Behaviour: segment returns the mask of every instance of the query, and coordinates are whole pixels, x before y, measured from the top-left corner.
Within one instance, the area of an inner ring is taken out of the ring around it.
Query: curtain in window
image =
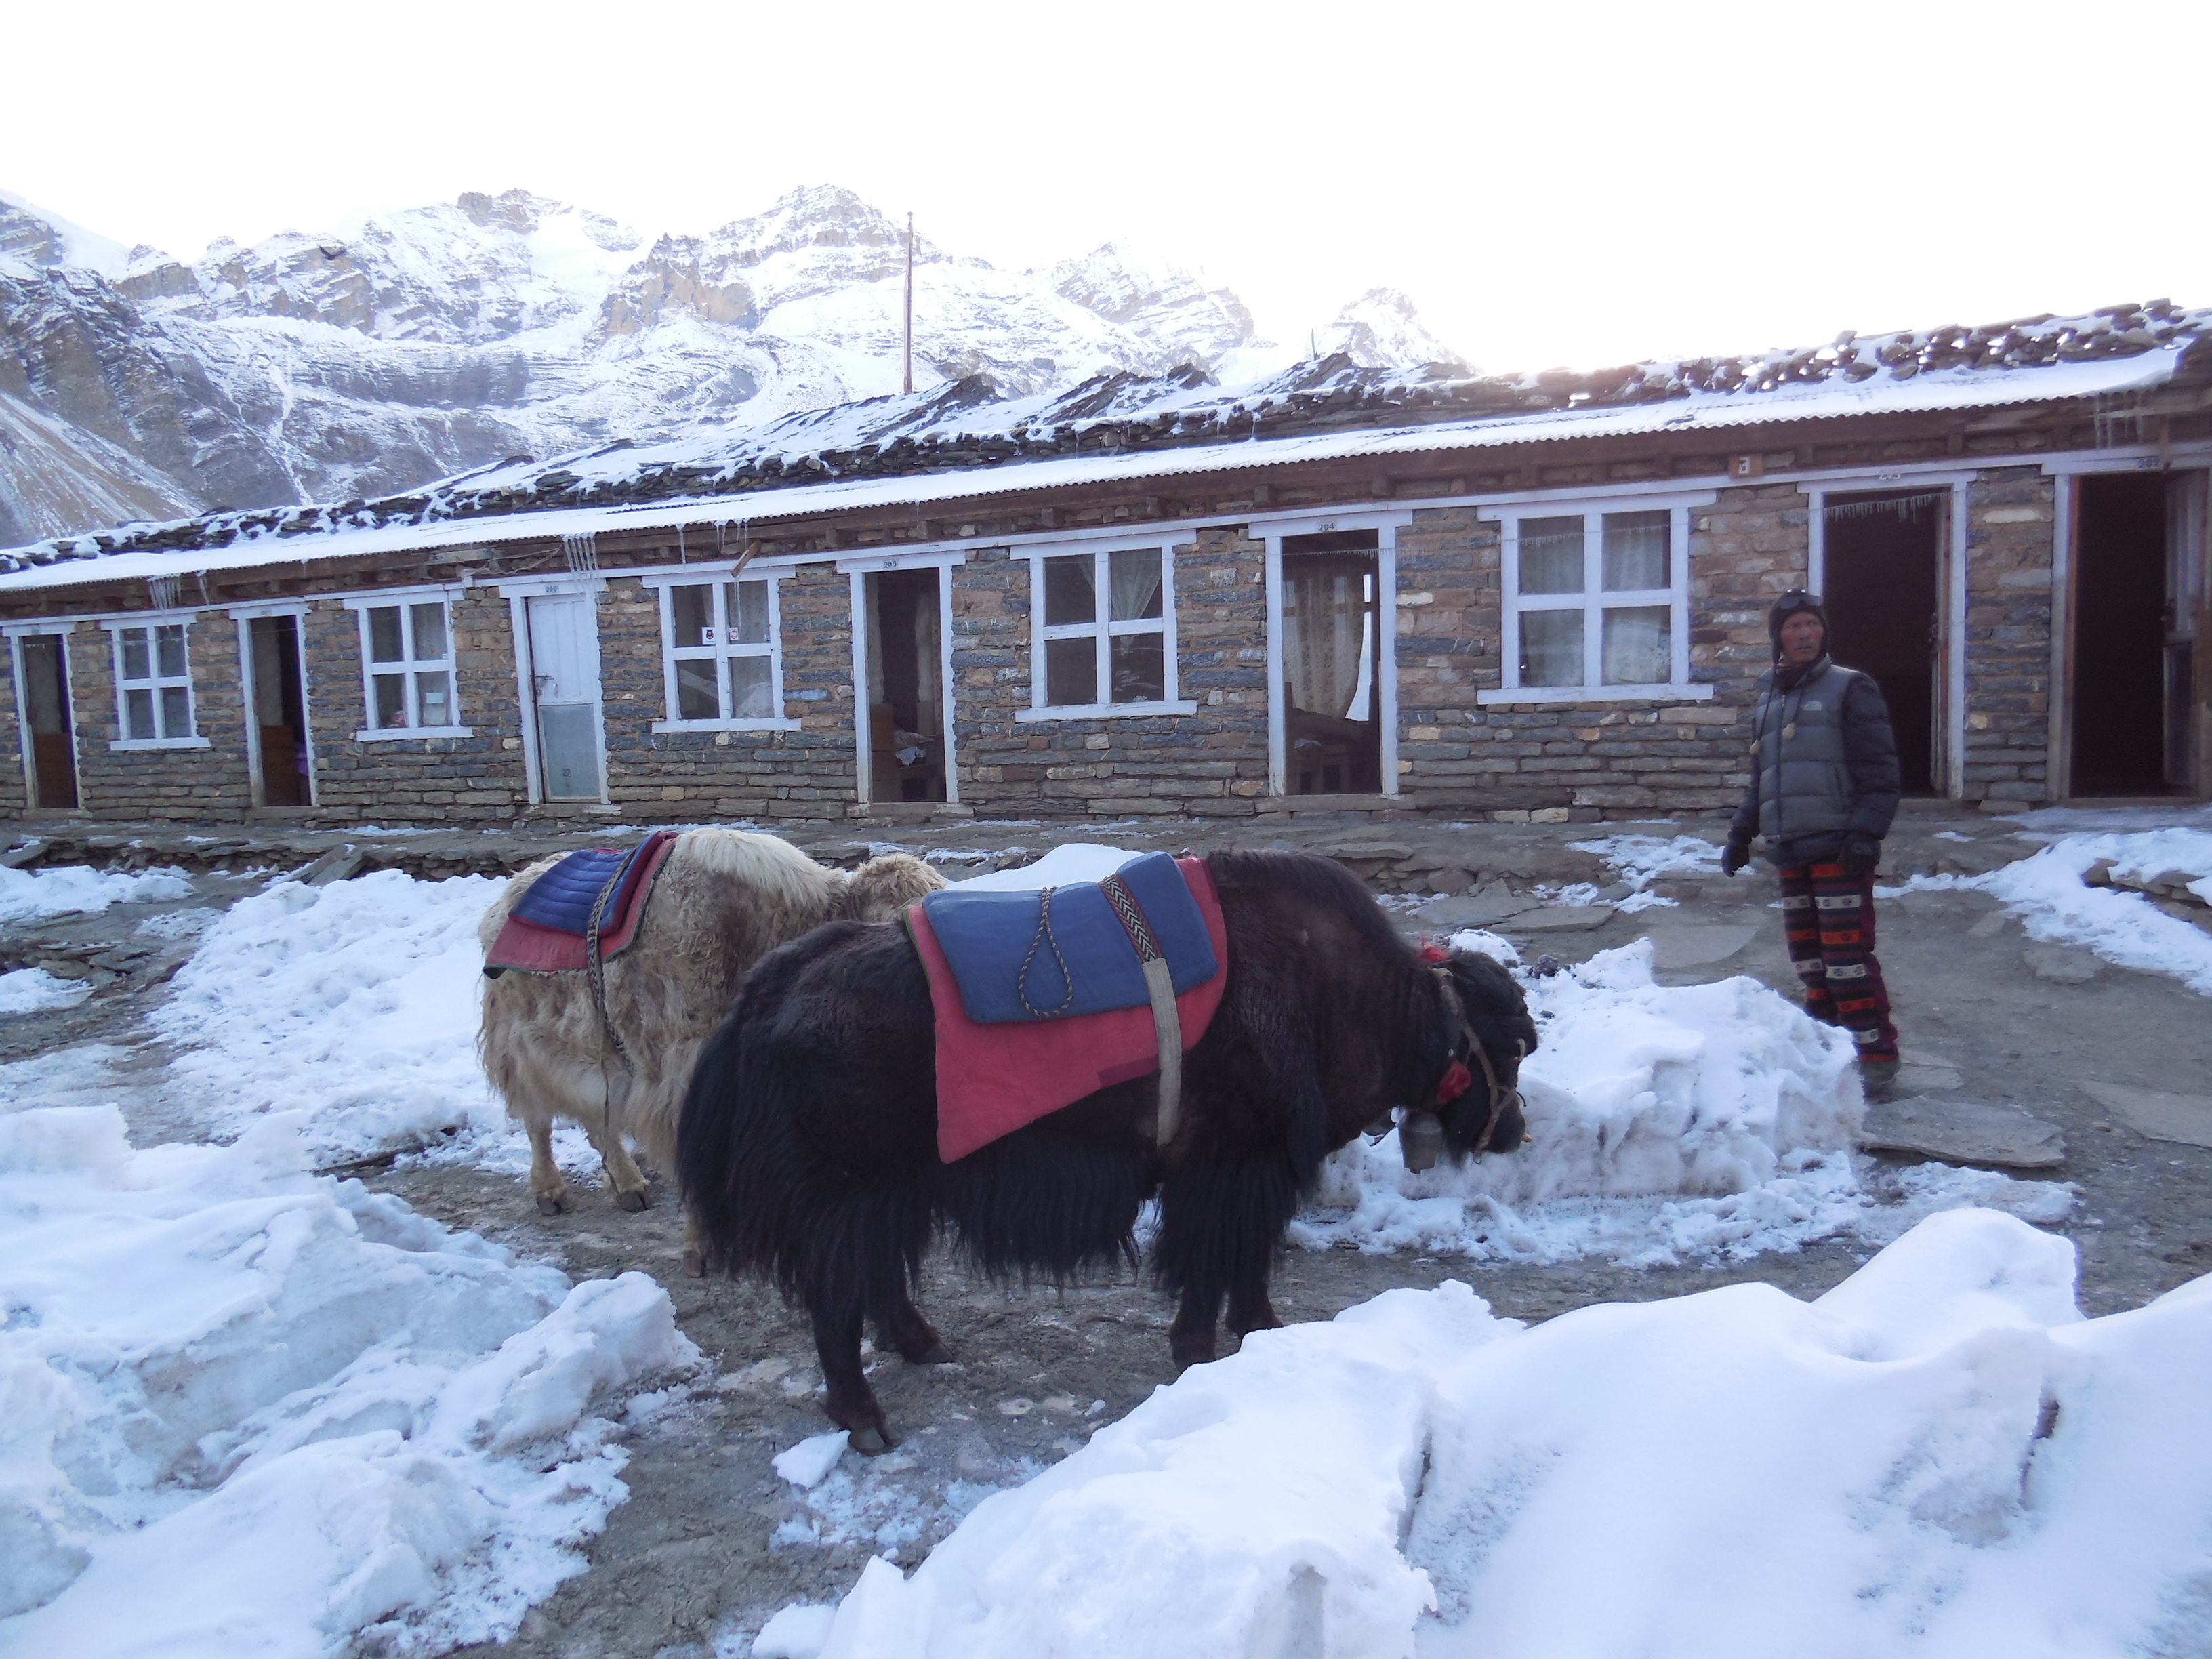
[[[1603,679],[1606,684],[1632,685],[1663,684],[1671,678],[1670,612],[1666,606],[1608,608],[1604,611],[1601,647]]]
[[[1158,617],[1163,616],[1161,554],[1158,549],[1113,551],[1109,559],[1110,620],[1118,622]]]
[[[1358,689],[1367,618],[1364,567],[1339,567],[1310,571],[1286,568],[1285,581],[1285,671],[1291,703],[1298,708],[1337,718],[1346,718]]]

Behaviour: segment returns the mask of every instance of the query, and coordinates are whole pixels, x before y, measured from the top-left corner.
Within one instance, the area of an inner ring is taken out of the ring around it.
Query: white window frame
[[[745,564],[741,572],[733,560],[657,571],[638,577],[644,587],[657,591],[665,718],[651,724],[653,732],[800,730],[802,721],[781,715],[686,720],[678,717],[678,661],[717,661],[718,697],[726,693],[730,677],[719,665],[722,658],[765,656],[769,661],[772,708],[785,710],[784,655],[781,622],[781,581],[793,573],[788,567],[763,567],[757,562]],[[726,587],[732,580],[766,583],[769,635],[766,645],[720,643],[720,630],[726,630]],[[677,647],[673,643],[672,587],[708,585],[711,589],[719,642],[711,646]]]
[[[115,690],[118,738],[109,743],[112,750],[138,750],[204,749],[211,746],[210,738],[198,732],[197,701],[190,667],[191,629],[196,611],[169,611],[142,612],[102,619],[101,624],[109,634],[112,674]],[[134,738],[128,736],[127,691],[143,688],[153,696],[157,727],[160,722],[161,690],[179,684],[185,690],[188,736]],[[158,647],[152,631],[166,625],[182,628],[186,671],[181,677],[161,675],[159,671]],[[121,635],[124,632],[147,631],[149,677],[125,681]]]
[[[356,742],[382,742],[473,737],[473,728],[462,722],[453,608],[459,589],[443,586],[392,589],[374,593],[343,596],[343,605],[356,613],[362,686],[364,720],[373,719],[376,705],[374,679],[380,674],[403,673],[410,720],[419,719],[417,676],[422,672],[444,672],[447,674],[452,722],[437,727],[414,724],[403,727],[377,728],[365,726],[352,735]],[[442,659],[417,659],[414,653],[414,626],[411,606],[437,602],[443,607],[447,653]],[[395,663],[373,661],[368,611],[386,608],[399,609],[404,657]]]
[[[1478,692],[1478,704],[1707,701],[1714,696],[1714,686],[1689,681],[1689,542],[1691,510],[1716,501],[1717,493],[1705,490],[1692,496],[1656,497],[1648,495],[1526,501],[1481,509],[1480,517],[1500,521],[1500,688]],[[1669,679],[1661,683],[1609,685],[1602,681],[1602,613],[1610,609],[1661,606],[1669,609]],[[1605,514],[1661,511],[1669,514],[1669,585],[1662,588],[1609,592],[1602,587]],[[1583,520],[1583,586],[1580,592],[1522,596],[1519,590],[1519,539],[1522,520],[1578,516]],[[1520,618],[1527,612],[1549,610],[1579,611],[1584,617],[1583,683],[1569,686],[1522,686],[1520,680]]]
[[[1179,698],[1175,542],[1138,536],[1113,538],[1088,538],[1079,542],[1025,545],[1016,554],[1030,566],[1030,704],[1013,715],[1019,721],[1072,719],[1105,719],[1196,713],[1196,701]],[[1162,617],[1115,622],[1110,618],[1110,563],[1113,552],[1158,550],[1163,568]],[[1121,702],[1111,702],[1110,639],[1157,631],[1163,636],[1163,697],[1154,701]],[[1096,639],[1096,684],[1107,691],[1109,701],[1083,705],[1053,705],[1047,702],[1046,641],[1087,637]],[[1094,591],[1101,614],[1090,623],[1046,624],[1044,559],[1085,556],[1094,559]]]

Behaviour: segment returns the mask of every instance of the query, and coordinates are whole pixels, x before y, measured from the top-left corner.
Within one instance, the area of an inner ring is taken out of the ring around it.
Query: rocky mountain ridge
[[[646,237],[605,216],[516,190],[392,214],[320,236],[284,233],[247,247],[221,240],[189,263],[143,246],[128,249],[0,192],[0,545],[194,513],[389,496],[516,454],[554,455],[625,440],[647,443],[760,427],[899,390],[905,228],[848,191],[824,185],[791,191],[764,211],[703,234]],[[1308,353],[1261,339],[1243,302],[1188,270],[1109,245],[1040,270],[1008,272],[917,240],[914,370],[917,389],[983,376],[1006,397],[1056,393],[1104,374],[1156,377],[1187,365],[1232,383],[1282,369]],[[1316,344],[1366,365],[1451,359],[1401,295],[1378,289],[1352,302]]]

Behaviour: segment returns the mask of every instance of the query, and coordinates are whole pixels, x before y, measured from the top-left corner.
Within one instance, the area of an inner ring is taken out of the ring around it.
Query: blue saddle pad
[[[1149,994],[1134,944],[1097,883],[1079,883],[1050,890],[1048,933],[1044,891],[938,890],[921,900],[926,917],[951,969],[967,1016],[977,1023],[1012,1023],[1089,1014],[1148,1005]],[[1202,914],[1173,857],[1157,852],[1126,862],[1116,872],[1140,907],[1168,963],[1174,989],[1180,995],[1211,980],[1219,969]]]
[[[513,908],[511,915],[534,926],[581,937],[586,933],[593,905],[611,883],[614,886],[602,915],[602,932],[612,933],[626,913],[633,888],[647,866],[643,854],[653,842],[652,838],[631,849],[585,849],[571,852],[533,882]]]

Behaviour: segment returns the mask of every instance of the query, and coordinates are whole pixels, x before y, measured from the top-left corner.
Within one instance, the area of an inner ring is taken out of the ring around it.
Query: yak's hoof
[[[623,1210],[632,1212],[641,1212],[648,1208],[649,1200],[646,1191],[640,1189],[619,1192],[617,1195],[617,1201]]]
[[[919,1364],[944,1364],[956,1362],[956,1356],[945,1343],[940,1339],[933,1342],[927,1350],[918,1355],[909,1356],[909,1363]]]
[[[540,1196],[536,1200],[538,1212],[542,1216],[552,1216],[561,1214],[565,1207],[564,1200],[556,1196]]]
[[[702,1254],[696,1247],[688,1247],[683,1250],[681,1262],[683,1273],[690,1278],[701,1279],[705,1277],[706,1270]]]
[[[866,1425],[848,1431],[848,1444],[852,1449],[869,1456],[880,1455],[892,1449],[898,1443],[886,1430],[874,1425]]]

